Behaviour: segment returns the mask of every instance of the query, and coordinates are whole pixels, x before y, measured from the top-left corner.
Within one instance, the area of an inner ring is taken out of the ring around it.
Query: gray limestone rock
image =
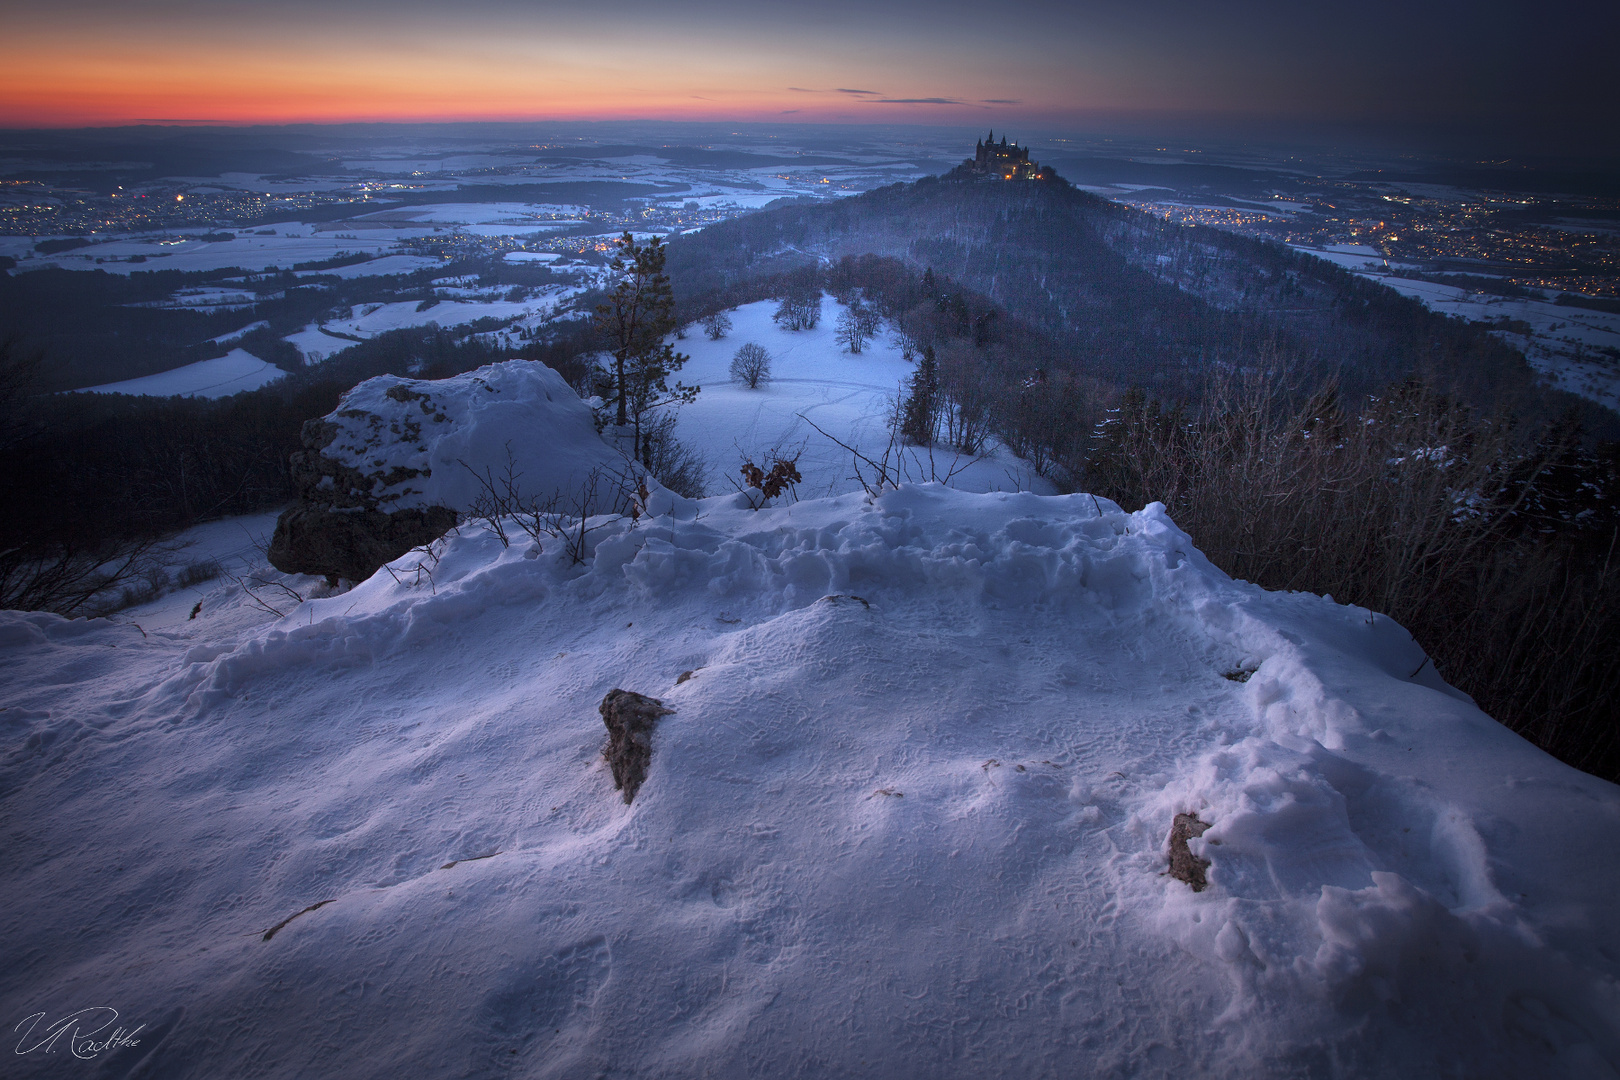
[[[611,768],[616,787],[622,791],[624,802],[629,805],[645,779],[651,755],[651,733],[659,718],[673,712],[656,699],[638,693],[614,688],[604,697],[599,710],[609,734],[609,743],[603,754]]]

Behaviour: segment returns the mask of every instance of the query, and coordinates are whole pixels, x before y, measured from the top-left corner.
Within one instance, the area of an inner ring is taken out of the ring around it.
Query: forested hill
[[[671,243],[669,262],[678,293],[699,303],[707,296],[723,296],[748,280],[843,256],[869,253],[897,257],[922,270],[927,267],[984,296],[1052,339],[1056,353],[1041,363],[1171,397],[1191,396],[1212,365],[1266,359],[1297,363],[1323,375],[1337,373],[1347,393],[1375,392],[1412,373],[1489,411],[1506,404],[1528,419],[1580,407],[1594,427],[1606,425],[1600,410],[1583,408],[1573,397],[1541,390],[1522,354],[1478,325],[1436,314],[1391,290],[1282,245],[1166,221],[1057,183],[975,183],[929,178],[830,203],[788,205],[719,224]]]

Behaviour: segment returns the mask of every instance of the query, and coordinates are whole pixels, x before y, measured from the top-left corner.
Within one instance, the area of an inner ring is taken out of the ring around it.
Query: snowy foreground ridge
[[[229,587],[168,629],[2,614],[4,906],[0,996],[6,1025],[107,1007],[139,1042],[103,1053],[104,1074],[58,1045],[8,1057],[7,1076],[130,1075],[171,1077],[724,1076],[1613,1077],[1620,1062],[1618,789],[1547,758],[1439,681],[1408,634],[1388,619],[1306,594],[1271,594],[1221,575],[1155,505],[1133,515],[1086,495],[968,494],[930,485],[749,510],[733,495],[689,504],[660,492],[648,519],[599,519],[583,564],[466,526],[445,541],[431,579],[386,573],[266,623]],[[611,787],[597,705],[614,686],[654,695],[675,711],[658,726],[647,783],[629,807]],[[1213,825],[1191,848],[1212,861],[1204,892],[1166,875],[1166,839],[1178,811]]]

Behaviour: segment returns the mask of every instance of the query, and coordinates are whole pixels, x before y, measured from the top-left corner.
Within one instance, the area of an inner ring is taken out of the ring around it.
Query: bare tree
[[[728,313],[720,311],[708,316],[702,320],[702,326],[709,339],[718,340],[724,337],[732,328],[732,321]]]
[[[820,289],[795,289],[780,301],[777,311],[773,314],[773,319],[786,330],[814,329],[819,322],[821,299]]]
[[[836,336],[838,343],[847,347],[851,354],[861,354],[867,335],[854,307],[845,309],[840,315],[837,323]]]
[[[740,347],[730,364],[730,376],[733,381],[744,384],[750,389],[758,389],[761,382],[770,381],[770,355],[764,348],[754,343],[747,343]]]

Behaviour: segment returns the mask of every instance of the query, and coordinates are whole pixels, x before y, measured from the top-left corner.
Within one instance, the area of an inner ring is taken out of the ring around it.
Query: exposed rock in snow
[[[1207,887],[1206,871],[1211,861],[1195,854],[1190,850],[1189,840],[1200,837],[1210,828],[1209,824],[1200,820],[1196,814],[1178,813],[1174,819],[1168,842],[1169,862],[1169,875],[1190,885],[1195,892],[1201,891]]]
[[[653,729],[660,717],[671,714],[674,710],[664,707],[661,701],[637,693],[616,688],[607,693],[598,709],[609,734],[609,744],[603,753],[611,768],[615,788],[622,790],[624,803],[630,804],[644,781],[651,758],[651,739]]]
[[[325,576],[331,579],[364,580],[376,570],[414,548],[433,541],[458,524],[457,511],[441,506],[406,508],[387,513],[374,509],[351,508],[335,509],[317,504],[300,504],[281,513],[267,553],[270,564],[283,572]]]
[[[616,476],[626,471],[625,461],[596,434],[590,410],[558,374],[540,363],[513,360],[444,380],[427,381],[380,375],[346,393],[333,414],[304,424],[304,451],[293,455],[292,470],[300,501],[280,519],[269,550],[270,563],[284,572],[362,580],[389,561],[444,534],[472,506],[487,483],[531,499],[565,498],[586,486],[591,473]]]

